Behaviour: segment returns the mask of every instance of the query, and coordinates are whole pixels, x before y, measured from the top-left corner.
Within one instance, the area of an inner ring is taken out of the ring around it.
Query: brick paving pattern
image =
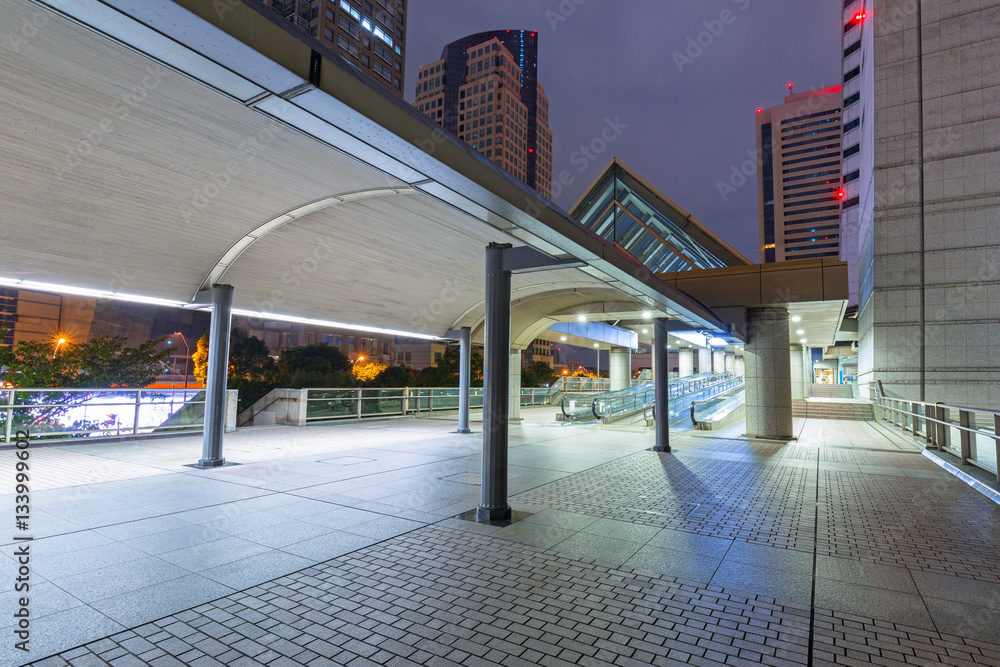
[[[195,608],[33,663],[39,667],[124,667],[129,665],[221,667],[365,665],[561,666],[566,665],[807,665],[811,609],[713,587],[701,587],[672,578],[576,560],[548,551],[449,528],[431,526]],[[1000,646],[820,609],[816,609],[814,664],[1000,664]]]

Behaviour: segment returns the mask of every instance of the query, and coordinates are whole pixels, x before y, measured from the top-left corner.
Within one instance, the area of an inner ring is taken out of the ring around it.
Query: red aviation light
[[[844,199],[846,195],[846,190],[843,188],[839,188],[836,192],[836,197],[839,201],[840,200]]]
[[[854,20],[857,21],[861,21],[867,18],[867,13],[862,11],[855,15]]]
[[[762,113],[762,108],[758,107],[756,110],[756,113]]]

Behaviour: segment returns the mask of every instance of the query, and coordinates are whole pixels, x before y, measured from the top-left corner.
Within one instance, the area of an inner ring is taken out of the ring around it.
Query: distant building
[[[440,59],[420,68],[414,105],[428,117],[468,143],[477,151],[545,197],[551,199],[553,154],[552,135],[548,120],[548,100],[542,87],[538,84],[537,33],[520,30],[502,30],[475,34],[453,42],[445,47]]]
[[[262,0],[263,4],[294,25],[318,39],[360,69],[402,96],[405,68],[406,0],[293,0]]]
[[[536,362],[540,361],[552,368],[554,367],[554,354],[553,343],[549,338],[540,337],[533,340],[531,346],[522,351],[522,365],[525,367],[529,366]]]
[[[842,162],[847,152],[842,153],[842,88],[838,85],[787,96],[783,104],[756,110],[757,146],[760,163],[758,171],[758,204],[760,261],[764,263],[806,258],[837,257],[840,251],[841,202],[843,195],[841,188]]]

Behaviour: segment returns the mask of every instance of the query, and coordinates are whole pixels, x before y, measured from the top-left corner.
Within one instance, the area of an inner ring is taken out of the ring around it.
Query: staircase
[[[793,401],[792,406],[792,418],[829,419],[865,421],[874,420],[874,411],[871,403],[857,399],[849,399],[837,400],[841,397],[818,397],[818,400],[812,399]]]
[[[809,384],[809,397],[832,398],[856,398],[854,391],[855,385],[845,384]]]

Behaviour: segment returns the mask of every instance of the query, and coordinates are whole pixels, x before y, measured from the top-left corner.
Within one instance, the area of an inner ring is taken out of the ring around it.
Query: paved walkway
[[[185,467],[201,449],[197,438],[35,449],[37,471],[51,488],[32,494],[31,654],[12,650],[14,592],[0,594],[0,664],[89,665],[437,665],[760,664],[1000,664],[1000,508],[938,468],[904,438],[873,423],[797,420],[798,441],[785,445],[690,433],[676,436],[671,456],[647,451],[653,435],[641,427],[616,428],[555,424],[545,411],[525,410],[526,422],[511,429],[511,504],[523,519],[502,529],[453,518],[477,503],[480,435],[454,435],[447,421],[399,420],[323,427],[247,429],[227,438],[227,458],[244,464],[208,472]],[[0,576],[14,580],[13,544],[7,543]],[[74,487],[73,468],[88,472]]]

